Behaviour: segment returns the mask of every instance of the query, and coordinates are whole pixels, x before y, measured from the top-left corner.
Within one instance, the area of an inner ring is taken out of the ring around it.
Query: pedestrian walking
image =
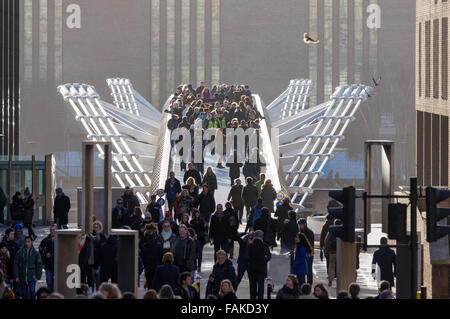
[[[230,201],[231,199],[231,203],[238,216],[238,220],[239,224],[242,224],[242,220],[244,207],[244,202],[242,198],[242,193],[243,187],[241,184],[241,179],[237,178],[232,186],[228,195],[227,200]]]
[[[209,236],[211,244],[214,244],[214,251],[215,253],[220,250],[228,251],[229,244],[231,240],[231,232],[229,218],[224,213],[222,204],[218,204],[216,212],[212,215],[209,228]]]
[[[198,170],[193,167],[195,166],[191,163],[188,164],[188,169],[185,173],[183,179],[183,183],[184,181],[185,185],[189,177],[193,177],[196,185],[201,185],[202,183],[201,175],[200,174]]]
[[[209,280],[207,286],[205,297],[206,297],[212,294],[218,297],[221,282],[226,279],[229,279],[231,283],[234,290],[236,290],[237,285],[236,282],[236,273],[233,264],[231,260],[227,258],[226,252],[224,250],[220,250],[216,252],[216,262],[210,275]]]
[[[201,267],[203,254],[203,249],[205,244],[209,241],[207,229],[207,225],[206,225],[204,220],[201,218],[199,210],[196,208],[194,208],[193,213],[193,217],[191,221],[191,225],[195,232],[196,232],[198,244],[199,244],[196,265],[197,263],[197,271],[199,272],[201,271]]]
[[[237,271],[237,287],[238,287],[246,271],[248,272],[248,265],[249,261],[248,250],[248,246],[253,242],[254,238],[254,232],[251,232],[247,233],[242,233],[237,236],[237,240],[239,245],[239,253],[237,261],[238,268]]]
[[[298,281],[300,286],[306,282],[306,277],[308,273],[308,254],[312,251],[312,247],[308,239],[304,233],[299,232],[296,240],[296,247],[294,263],[292,269],[293,274],[297,275]]]
[[[304,233],[311,247],[311,249],[308,253],[307,259],[308,263],[308,268],[307,281],[312,287],[313,281],[313,272],[314,252],[314,248],[315,236],[313,232],[307,225],[307,219],[303,218],[298,221],[298,225],[301,233]]]
[[[330,232],[328,232],[325,239],[324,248],[324,253],[327,257],[329,261],[328,272],[328,285],[331,286],[333,281],[336,276],[336,250],[337,244],[336,237]],[[342,222],[339,220],[334,220],[334,226],[342,225]]]
[[[24,208],[24,225],[28,230],[28,234],[31,238],[32,236],[33,242],[37,237],[35,233],[34,234],[33,225],[34,207],[35,203],[33,197],[28,187],[27,187],[24,192],[23,206]]]
[[[274,200],[276,199],[276,195],[277,193],[274,188],[272,184],[270,179],[269,179],[265,181],[265,182],[262,186],[261,192],[261,196],[260,196],[263,200],[263,205],[269,209],[269,213],[274,213]]]
[[[271,260],[271,255],[269,247],[263,240],[264,232],[260,230],[255,230],[255,237],[253,242],[248,245],[248,255],[249,259],[248,268],[248,272],[250,283],[250,299],[263,299],[264,293],[264,282],[267,275],[267,263]]]
[[[112,228],[115,229],[120,229],[127,225],[128,218],[128,211],[126,207],[124,206],[124,202],[123,198],[118,198],[116,201],[116,205],[112,210]]]
[[[258,197],[259,199],[257,187],[253,184],[253,179],[249,176],[246,180],[246,186],[243,187],[242,194],[242,198],[244,202],[244,205],[246,209],[246,218],[247,224],[249,219],[252,207],[254,207],[258,202]]]
[[[209,191],[209,187],[207,185],[203,185],[203,189],[202,193],[198,196],[194,203],[195,207],[199,208],[200,213],[201,217],[205,220],[206,223],[209,223],[211,215],[215,211],[216,205],[214,197]]]
[[[146,283],[145,285],[149,290],[152,285],[153,280],[157,266],[161,264],[162,256],[163,249],[161,241],[158,240],[158,233],[156,229],[149,229],[145,231],[142,245],[140,251],[145,273]]]
[[[188,230],[185,224],[181,224],[179,227],[179,235],[177,238],[173,239],[173,243],[171,243],[171,251],[174,257],[174,264],[178,267],[180,272],[190,272],[194,270],[194,268],[196,257],[196,247],[194,239],[190,238]]]
[[[50,232],[48,236],[42,240],[39,246],[39,251],[45,272],[46,280],[47,287],[51,294],[54,290],[54,245],[56,234],[56,229],[57,227],[55,223],[54,225],[50,226]]]
[[[196,289],[192,286],[192,278],[190,273],[188,272],[184,272],[180,274],[179,279],[179,286],[174,290],[174,294],[181,297],[182,299],[187,300],[195,300],[200,299],[199,294]]]
[[[165,185],[164,191],[165,193],[168,205],[169,211],[173,212],[173,204],[175,203],[176,197],[181,191],[181,184],[179,180],[175,178],[175,174],[172,170],[169,174],[169,178],[166,180]]]
[[[208,186],[209,190],[212,195],[213,197],[216,189],[218,189],[217,182],[217,177],[212,167],[208,166],[206,171],[203,177],[203,184],[209,185]]]
[[[17,295],[23,299],[35,299],[35,292],[36,282],[42,277],[42,261],[40,255],[33,246],[33,242],[31,237],[27,236],[24,241],[24,245],[17,253],[14,260],[14,275],[17,285]]]
[[[378,283],[383,280],[389,281],[391,287],[394,287],[394,277],[396,276],[395,272],[396,262],[396,255],[394,251],[387,246],[387,237],[381,237],[380,242],[381,248],[374,252],[372,262],[372,272],[374,279],[376,278]],[[377,267],[379,271],[376,272]]]
[[[179,275],[179,268],[175,265],[173,265],[174,259],[172,252],[168,252],[163,255],[162,261],[162,265],[156,267],[154,279],[153,277],[151,288],[158,291],[165,285],[169,285],[172,289],[172,290],[176,288]]]

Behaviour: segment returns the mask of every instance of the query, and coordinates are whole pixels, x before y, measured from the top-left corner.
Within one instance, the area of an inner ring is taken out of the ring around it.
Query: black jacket
[[[249,271],[253,271],[262,272],[267,276],[267,263],[271,260],[271,255],[269,247],[265,242],[257,238],[252,243],[248,245]]]
[[[180,296],[183,300],[198,299],[200,299],[199,293],[197,291],[194,287],[190,286],[188,288],[189,292],[189,296],[188,293],[183,287],[179,286],[174,290],[174,294],[177,296]]]
[[[394,286],[395,269],[396,263],[396,255],[394,251],[388,247],[381,247],[379,250],[375,251],[373,257],[372,264],[378,264],[380,268],[381,274],[380,279],[383,280],[390,281],[391,287]],[[394,266],[394,271],[392,270]]]
[[[162,243],[156,238],[152,239],[145,237],[141,250],[141,255],[143,264],[145,269],[156,268],[157,265],[161,264],[162,260]]]
[[[283,223],[283,228],[281,234],[281,241],[285,244],[287,249],[290,250],[295,250],[295,240],[299,230],[297,222],[294,218],[287,223]]]
[[[40,253],[43,264],[45,270],[53,271],[54,269],[54,240],[52,239],[50,234],[45,238],[44,238],[39,246],[39,253]]]
[[[226,163],[226,166],[229,167],[229,177],[234,180],[240,177],[240,168],[244,165],[241,163]]]
[[[237,261],[238,264],[248,262],[249,259],[248,254],[248,247],[249,245],[248,236],[249,238],[248,234],[244,233],[245,234],[239,234],[237,238],[238,244],[239,242],[239,253]],[[240,237],[243,235],[244,235],[244,237]]]
[[[123,200],[123,205],[127,210],[129,213],[133,212],[133,211],[135,207],[140,205],[139,202],[138,198],[131,192],[129,195],[125,195],[125,194],[121,196]]]
[[[236,273],[232,262],[230,259],[226,259],[226,261],[221,265],[217,263],[214,266],[210,276],[214,276],[214,282],[211,286],[211,291],[214,295],[218,296],[219,291],[221,282],[225,279],[229,279],[231,281],[232,285],[235,290],[237,289],[237,282]]]
[[[54,211],[54,219],[59,218],[60,224],[68,224],[68,214],[70,210],[71,206],[69,197],[68,197],[63,193],[62,195],[58,196],[55,197],[54,204],[53,213]]]
[[[258,200],[259,194],[257,187],[253,184],[249,184],[243,187],[242,196],[244,203],[246,206],[250,206],[252,207],[256,205]]]
[[[209,237],[213,239],[215,244],[216,243],[227,243],[229,238],[230,240],[231,238],[231,232],[229,220],[229,217],[223,213],[221,219],[219,216],[217,212],[211,216],[211,218],[209,230]]]
[[[128,211],[124,206],[120,208],[117,206],[113,208],[112,215],[112,227],[113,229],[117,229],[121,228],[127,224],[129,216],[129,212]]]
[[[193,169],[191,170],[186,170],[183,180],[184,184],[186,184],[186,182],[189,177],[193,177],[194,178],[197,185],[201,185],[202,180],[201,177],[200,173],[197,170]]]
[[[197,219],[195,218],[191,220],[191,225],[192,227],[195,231],[196,232],[198,241],[202,244],[205,244],[205,238],[206,228],[205,221],[201,218]]]
[[[210,191],[211,190],[216,190],[218,189],[217,182],[217,178],[215,174],[213,175],[209,175],[205,174],[203,177],[203,184],[207,184]]]
[[[181,242],[181,238],[177,236],[173,241],[171,245],[171,251],[174,255],[174,264],[178,266],[180,269],[184,269],[186,271],[190,271],[194,270],[195,261],[197,254],[195,242],[192,238],[188,237],[184,240],[186,240],[184,248],[183,256],[176,256],[177,247]]]
[[[117,264],[118,241],[116,236],[111,235],[104,244],[100,247],[99,252],[98,260],[100,268],[101,275],[112,278],[117,278],[118,265]]]
[[[30,224],[33,222],[34,206],[34,201],[32,196],[28,196],[30,197],[24,199],[23,203],[24,207],[24,224]]]
[[[262,216],[256,220],[253,226],[254,230],[262,230],[264,233],[264,240],[268,245],[276,247],[276,243],[275,239],[277,227],[277,221],[273,219],[269,216]]]
[[[203,218],[208,217],[208,221],[210,216],[215,210],[216,206],[216,205],[214,197],[213,197],[209,191],[206,196],[204,192],[202,192],[196,199],[194,203],[194,206],[198,208]]]
[[[231,198],[231,201],[233,205],[233,207],[243,207],[244,205],[244,203],[242,198],[242,194],[243,186],[241,185],[236,185],[236,184],[232,186],[227,198],[228,202]]]
[[[310,230],[307,226],[304,231],[302,231],[306,236],[310,243],[312,248],[312,250],[311,254],[314,255],[314,248],[315,238],[314,234],[311,229]]]

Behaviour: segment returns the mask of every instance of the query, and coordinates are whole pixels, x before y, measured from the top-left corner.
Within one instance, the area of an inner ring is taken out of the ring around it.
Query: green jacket
[[[20,282],[29,282],[35,279],[40,280],[42,273],[42,262],[41,257],[37,250],[32,247],[28,250],[23,246],[17,253],[14,259],[14,278],[19,278]]]

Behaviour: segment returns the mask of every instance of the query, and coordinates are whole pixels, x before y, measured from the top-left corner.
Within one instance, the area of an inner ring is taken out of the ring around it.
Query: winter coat
[[[53,271],[54,269],[54,240],[51,236],[50,234],[45,238],[44,238],[39,246],[39,253],[40,253],[43,264],[45,270]]]
[[[238,236],[237,239],[237,240],[239,244],[239,252],[237,262],[239,264],[243,263],[247,263],[249,259],[248,254],[248,247],[249,245],[248,236],[247,234],[243,237]]]
[[[320,236],[320,247],[322,250],[325,246],[325,240],[327,235],[329,231],[329,227],[331,226],[331,222],[327,220],[322,227],[321,233]]]
[[[169,179],[166,180],[164,189],[168,202],[174,202],[176,199],[176,194],[180,193],[182,191],[180,182],[178,179],[174,178],[173,180],[169,178]]]
[[[113,229],[117,229],[121,228],[126,225],[127,225],[129,214],[128,210],[124,207],[120,208],[117,206],[113,208],[112,213],[112,227]]]
[[[105,244],[107,240],[104,234],[102,233],[97,234],[93,233],[92,236],[93,240],[94,258],[94,267],[98,269],[99,263],[100,251],[101,247]]]
[[[24,218],[23,220],[25,225],[30,224],[32,224],[33,220],[34,210],[34,201],[32,196],[30,195],[29,197],[24,199],[23,203],[24,211]]]
[[[234,180],[240,177],[240,168],[244,165],[241,163],[226,163],[226,166],[229,167],[229,177]]]
[[[186,290],[183,287],[179,286],[174,290],[174,294],[177,296],[180,296],[183,300],[198,299],[200,299],[200,296],[196,289],[194,287],[190,286],[187,288],[189,291],[190,296],[188,296],[188,294]]]
[[[71,206],[69,197],[67,196],[63,193],[62,195],[58,196],[55,197],[53,210],[55,221],[58,217],[59,219],[60,224],[68,224],[68,214],[70,210]]]
[[[214,243],[227,243],[229,238],[230,240],[231,238],[231,232],[229,220],[229,217],[222,213],[222,218],[219,218],[219,215],[216,211],[211,217],[211,219],[209,229],[209,238],[213,239]]]
[[[229,236],[230,239],[234,239],[237,235],[237,233],[239,226],[239,220],[237,212],[231,208],[227,209],[224,212],[225,217],[228,219],[229,226],[228,226],[230,231]]]
[[[212,175],[205,174],[203,177],[203,184],[209,185],[208,186],[209,190],[216,190],[218,189],[217,182],[217,178],[215,174],[210,174]]]
[[[278,218],[278,221],[280,225],[283,225],[285,220],[288,219],[288,212],[294,209],[289,205],[285,205],[283,204],[278,206],[277,205],[274,216]]]
[[[117,278],[118,267],[117,263],[118,241],[116,236],[110,236],[103,245],[99,248],[99,256],[98,260],[100,268],[101,277]]]
[[[0,270],[2,271],[3,275],[3,280],[7,283],[11,280],[13,280],[13,268],[12,261],[8,252],[4,254],[0,252]],[[1,300],[1,296],[0,294],[0,298]]]
[[[132,192],[128,195],[125,194],[121,196],[123,200],[123,205],[127,210],[129,214],[135,210],[133,209],[137,206],[141,206],[140,205],[138,198]]]
[[[29,282],[35,280],[35,279],[40,280],[42,273],[42,262],[40,254],[32,247],[28,250],[24,247],[17,252],[14,261],[14,278],[19,278],[20,282],[23,283]]]
[[[191,177],[193,177],[195,181],[196,185],[201,185],[202,181],[200,173],[197,170],[193,169],[192,170],[188,170],[185,172],[183,180],[184,184],[186,184],[187,179]]]
[[[255,181],[257,178],[258,174],[257,163],[254,163],[246,162],[243,168],[243,174],[245,178],[250,177],[252,177]]]
[[[190,271],[194,270],[195,260],[197,255],[195,242],[192,238],[188,237],[184,239],[185,241],[184,252],[182,258],[177,258],[176,254],[177,246],[181,244],[182,239],[179,236],[173,239],[171,246],[171,251],[174,255],[174,262],[180,269],[184,269],[186,271]]]
[[[324,243],[324,251],[325,255],[334,254],[336,254],[336,246],[337,244],[336,237],[330,232],[327,233]]]
[[[239,208],[244,206],[244,202],[242,198],[242,195],[243,185],[236,185],[236,184],[232,186],[227,198],[227,199],[229,202],[231,198],[231,202],[234,208]]]
[[[270,261],[271,257],[269,246],[263,241],[260,239],[256,238],[252,243],[248,245],[248,252],[249,264],[248,269],[251,273],[251,271],[263,272],[266,277],[267,273],[267,263]]]
[[[210,276],[214,277],[214,282],[212,285],[211,290],[213,294],[217,296],[220,289],[220,285],[223,280],[228,279],[231,281],[232,285],[235,290],[237,289],[237,282],[236,273],[232,262],[230,259],[226,259],[224,263],[221,265],[217,263],[214,266]]]
[[[14,240],[10,241],[8,241],[5,239],[2,241],[5,243],[10,255],[11,261],[12,262],[13,262],[16,254],[19,250],[21,248]]]
[[[162,244],[157,238],[153,239],[148,238],[144,238],[144,242],[141,249],[141,255],[143,264],[145,269],[157,268],[156,266],[161,264],[162,256]]]
[[[183,189],[187,189],[189,193],[189,197],[190,195],[194,200],[194,201],[198,198],[199,194],[199,188],[198,186],[194,186],[191,190],[191,186],[187,185],[183,185],[182,188]]]
[[[307,251],[304,245],[297,245],[296,251],[295,252],[295,256],[294,263],[292,267],[292,273],[298,275],[304,275],[308,274],[308,266],[307,255]]]
[[[179,268],[172,264],[168,263],[161,265],[157,266],[154,277],[152,283],[151,288],[159,291],[162,286],[166,284],[170,285],[172,289],[175,289],[177,285],[179,274]]]
[[[265,182],[265,180],[259,180],[255,182],[255,186],[257,187],[259,196],[260,196],[261,192],[262,186]]]
[[[268,244],[269,246],[276,247],[277,245],[275,240],[275,236],[277,227],[277,221],[273,219],[269,216],[262,216],[256,220],[253,227],[254,230],[262,230],[264,233],[264,242]]]
[[[85,237],[85,238],[83,246],[80,252],[79,253],[79,263],[80,267],[87,267],[88,265],[92,265],[94,264],[93,251],[93,243],[92,239],[89,235]]]
[[[381,274],[380,275],[380,281],[383,280],[390,281],[391,287],[394,286],[395,269],[396,259],[396,255],[394,251],[388,247],[381,247],[380,249],[374,252],[372,263],[373,265],[377,264],[379,266]],[[392,270],[394,266],[394,271]]]
[[[307,226],[302,233],[304,233],[310,244],[312,248],[312,251],[309,252],[309,256],[313,256],[314,254],[314,248],[315,238],[314,234],[311,229],[310,230]]]
[[[300,292],[298,288],[291,289],[284,285],[283,288],[278,291],[276,299],[299,299],[300,295]]]
[[[185,197],[181,196],[175,201],[174,205],[174,209],[176,214],[176,216],[182,215],[186,213],[190,215],[191,212],[194,206],[194,198],[190,196]]]
[[[250,206],[252,207],[256,205],[258,200],[258,191],[255,185],[251,184],[247,184],[249,185],[244,186],[242,192],[242,197],[245,206]]]
[[[151,203],[151,202],[147,205],[146,210],[146,212],[148,212],[151,214],[152,220],[155,223],[159,223],[159,222],[161,218],[161,214],[162,210],[161,206],[157,203]]]
[[[18,196],[14,195],[12,201],[13,199],[13,201],[10,206],[11,216],[12,220],[17,220],[15,221],[23,220],[24,216],[24,207],[22,198]]]
[[[209,191],[206,195],[203,191],[197,198],[194,204],[195,207],[199,208],[199,209],[201,216],[207,220],[209,220],[211,214],[215,211],[216,205],[214,197],[212,196],[210,192]]]
[[[264,187],[263,187],[261,191],[261,195],[260,195],[263,200],[263,206],[268,208],[270,213],[273,213],[274,211],[274,201],[276,198],[276,192],[272,185]]]
[[[205,244],[205,240],[206,226],[204,220],[201,218],[197,219],[195,218],[191,220],[191,225],[192,227],[195,231],[196,232],[198,241],[202,244]]]
[[[297,222],[295,219],[293,219],[283,225],[283,229],[281,232],[281,242],[287,246],[285,247],[289,250],[294,250],[295,248],[295,239],[297,235],[299,230]]]

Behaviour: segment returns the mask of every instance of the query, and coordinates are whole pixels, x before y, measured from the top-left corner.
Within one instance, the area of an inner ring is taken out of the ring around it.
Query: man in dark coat
[[[248,247],[248,258],[249,256],[248,272],[250,284],[250,299],[263,299],[264,295],[264,281],[267,275],[267,263],[271,260],[271,255],[269,247],[263,240],[264,232],[258,229],[255,233],[255,237],[252,243]]]
[[[216,212],[212,215],[209,230],[209,237],[211,241],[214,245],[214,251],[216,252],[223,248],[224,251],[228,251],[228,245],[231,240],[231,233],[230,226],[229,217],[224,214],[222,204],[218,204]]]
[[[4,224],[5,223],[4,216],[3,211],[4,213],[4,207],[6,206],[7,202],[7,198],[2,188],[0,186],[0,224]]]
[[[276,220],[272,219],[270,215],[269,211],[267,207],[263,207],[262,210],[262,214],[260,218],[256,219],[255,224],[254,222],[253,228],[255,231],[260,230],[262,231],[264,236],[263,239],[266,244],[273,247],[276,247],[276,243],[275,238],[276,234],[277,224]]]
[[[216,262],[210,275],[208,285],[206,291],[206,296],[212,294],[218,296],[219,291],[221,283],[224,279],[230,280],[235,291],[237,288],[236,273],[233,264],[231,260],[227,258],[227,253],[223,250],[219,250],[216,254],[216,258],[217,262]]]
[[[321,231],[320,238],[320,258],[322,262],[323,260],[324,251],[325,243],[325,239],[328,233],[329,229],[329,227],[333,225],[334,221],[332,217],[330,217],[332,216],[327,214],[325,223],[324,224]],[[337,201],[333,200],[329,202],[327,208],[340,207],[339,203]],[[326,259],[327,273],[328,271],[329,263],[329,259],[328,255],[325,255]]]
[[[277,217],[278,226],[277,237],[278,240],[281,236],[281,233],[286,220],[289,220],[288,212],[294,209],[290,206],[290,199],[286,197],[286,198],[283,199],[282,204],[277,206],[275,212],[274,216]]]
[[[314,251],[314,247],[315,237],[313,231],[307,227],[307,221],[304,217],[298,221],[299,228],[301,232],[305,234],[312,247],[312,251],[308,253],[308,268],[307,281],[311,286],[313,283],[313,269]]]
[[[169,177],[166,181],[164,190],[168,204],[169,208],[169,211],[173,212],[173,204],[175,203],[177,194],[181,193],[181,185],[179,180],[175,178],[175,174],[173,171],[169,173]]]
[[[197,185],[201,185],[202,180],[199,171],[195,169],[193,164],[189,162],[188,166],[188,170],[185,172],[183,180],[184,184],[186,184],[186,182],[189,177],[193,177]]]
[[[249,260],[248,253],[248,246],[253,240],[254,236],[253,232],[249,232],[251,233],[244,233],[238,234],[237,238],[235,239],[238,241],[239,245],[239,253],[237,261],[238,266],[237,273],[237,285],[238,287],[245,273],[245,271],[248,271],[248,264]]]
[[[243,187],[241,184],[241,180],[237,178],[234,185],[232,186],[227,198],[228,202],[231,198],[231,202],[233,206],[233,209],[237,212],[239,221],[239,224],[242,224],[243,211],[244,207],[244,202],[242,198],[242,193]]]
[[[54,208],[53,206],[54,219],[57,225],[58,230],[63,228],[66,229],[68,228],[67,223],[68,225],[68,214],[70,210],[71,206],[70,202],[70,198],[64,194],[62,188],[57,188],[56,191],[56,196],[54,200]]]
[[[161,205],[156,201],[156,195],[151,195],[151,202],[147,205],[146,210],[146,212],[148,212],[151,214],[152,220],[155,224],[157,224],[161,221],[162,209]],[[173,211],[169,209],[169,211],[171,211],[172,212]]]
[[[247,185],[243,187],[242,194],[242,198],[244,202],[244,204],[246,208],[246,214],[247,223],[253,206],[254,207],[257,204],[259,195],[258,196],[258,191],[257,187],[253,184],[253,179],[249,176],[246,180]]]
[[[24,241],[24,245],[17,253],[14,260],[14,276],[16,280],[18,287],[18,295],[25,299],[35,299],[35,289],[37,281],[41,279],[42,273],[42,262],[40,254],[34,248],[32,243],[32,239],[29,235]]]
[[[196,299],[200,299],[199,294],[196,289],[192,286],[192,278],[190,273],[188,272],[184,272],[180,274],[179,282],[179,286],[174,290],[174,294],[181,297],[182,299],[187,300]]]
[[[174,264],[178,267],[180,272],[190,272],[194,270],[194,268],[196,257],[196,248],[194,240],[188,236],[188,232],[187,228],[183,223],[179,227],[179,236],[173,239],[171,245],[171,251],[174,256]]]
[[[132,212],[135,208],[135,207],[140,205],[138,198],[133,194],[133,190],[128,186],[126,186],[124,194],[121,196],[123,200],[123,204],[125,208],[126,208],[128,212]]]
[[[162,243],[157,239],[158,233],[154,230],[148,230],[144,236],[143,243],[141,250],[141,255],[145,272],[145,276],[147,284],[147,287],[151,287],[155,272],[157,266],[161,264],[162,254]]]
[[[296,218],[296,214],[295,211],[291,210],[288,214],[289,218],[288,222],[285,221],[280,235],[282,247],[284,245],[286,249],[290,252],[294,252],[296,245],[295,240],[297,236],[299,230]]]
[[[202,193],[198,196],[194,203],[194,206],[199,209],[201,217],[202,218],[208,223],[210,219],[211,214],[215,211],[216,205],[215,200],[211,193],[210,194],[209,189],[207,185],[203,185],[203,189]]]
[[[104,244],[100,247],[99,252],[99,256],[98,260],[100,268],[100,282],[107,282],[110,278],[113,283],[117,283],[118,277],[117,253],[118,249],[118,238],[114,235],[110,235]]]
[[[381,248],[374,252],[373,256],[372,265],[372,274],[374,274],[377,263],[381,272],[380,276],[380,280],[385,280],[389,282],[392,288],[394,285],[395,269],[396,259],[396,255],[394,251],[387,246],[387,238],[383,236],[380,240]]]
[[[53,293],[54,271],[54,241],[56,233],[56,225],[52,225],[50,228],[50,234],[45,238],[44,238],[39,246],[39,251],[45,271],[47,287]]]
[[[34,203],[35,205],[34,200],[32,195],[30,191],[27,186],[24,192],[24,198],[23,202],[24,208],[24,225],[28,230],[28,235],[32,237],[33,241],[37,238],[36,234],[34,232],[33,227]]]
[[[129,215],[128,211],[124,206],[124,199],[120,198],[116,201],[117,205],[113,208],[112,213],[112,228],[115,229],[119,229],[126,225]]]

